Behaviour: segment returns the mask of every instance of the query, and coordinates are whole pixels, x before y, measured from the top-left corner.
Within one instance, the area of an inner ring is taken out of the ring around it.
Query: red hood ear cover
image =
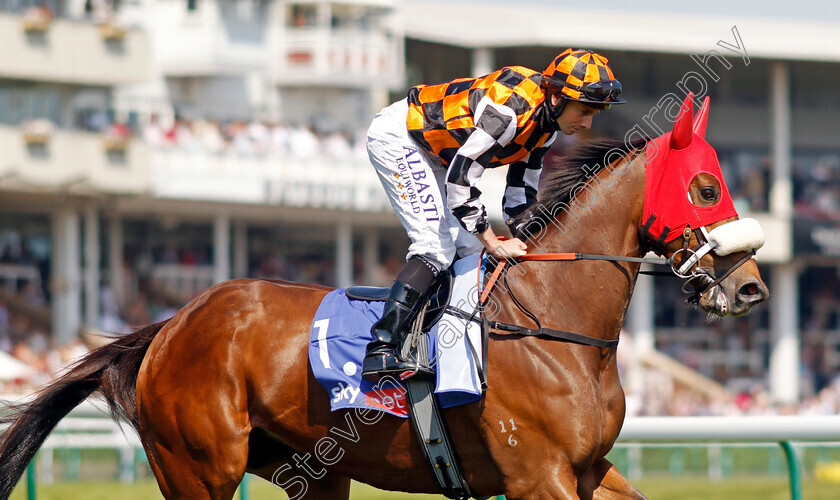
[[[693,94],[689,94],[683,103],[681,115],[677,120],[672,131],[654,139],[648,150],[644,207],[644,223],[648,223],[651,216],[656,216],[649,229],[654,240],[670,241],[681,235],[686,226],[696,229],[737,215],[729,192],[724,180],[716,152],[704,139],[706,122],[709,104],[706,98],[696,120],[692,121],[693,105]],[[721,197],[716,205],[705,207],[698,207],[691,202],[688,190],[693,179],[702,172],[716,177],[721,184]]]

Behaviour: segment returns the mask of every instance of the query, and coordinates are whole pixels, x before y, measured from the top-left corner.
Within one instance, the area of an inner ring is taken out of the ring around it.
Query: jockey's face
[[[572,135],[582,130],[586,130],[590,129],[594,115],[598,113],[600,110],[577,101],[569,101],[566,105],[557,121],[561,131],[567,135]],[[556,95],[552,95],[552,104],[556,105],[559,99]]]

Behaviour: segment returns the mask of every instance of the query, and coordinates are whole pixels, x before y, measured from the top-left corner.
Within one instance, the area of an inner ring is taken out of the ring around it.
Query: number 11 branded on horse
[[[687,97],[673,131],[646,143],[598,142],[584,145],[542,188],[537,203],[519,219],[519,231],[533,253],[507,264],[491,289],[485,284],[484,316],[491,319],[486,359],[487,389],[473,402],[449,407],[443,411],[466,483],[474,496],[506,495],[508,499],[644,498],[605,457],[619,434],[625,415],[624,394],[619,381],[615,347],[643,256],[649,250],[667,258],[672,268],[694,291],[691,300],[710,315],[742,315],[769,295],[751,255],[763,244],[763,234],[753,219],[738,220],[713,149],[704,139],[709,100],[693,119],[692,96]],[[343,384],[329,394],[314,377],[315,364],[337,362],[324,347],[309,358],[311,332],[326,330],[327,323],[312,324],[322,302],[333,290],[313,285],[238,279],[216,285],[184,307],[170,320],[149,326],[90,353],[11,416],[0,446],[0,498],[7,498],[40,445],[62,417],[96,390],[107,399],[113,412],[137,429],[164,497],[230,499],[246,471],[284,487],[292,498],[348,499],[351,478],[383,489],[433,493],[439,491],[408,421],[363,407],[330,411],[330,401],[358,396],[360,388]],[[400,405],[399,392],[363,400]],[[342,370],[353,375],[358,365],[348,361]],[[488,270],[481,283],[494,280]]]

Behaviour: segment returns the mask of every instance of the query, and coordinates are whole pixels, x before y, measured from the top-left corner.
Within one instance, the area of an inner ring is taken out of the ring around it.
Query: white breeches
[[[408,105],[406,100],[401,100],[385,108],[374,117],[367,136],[367,150],[392,206],[405,229],[411,241],[407,257],[420,256],[432,263],[440,270],[448,268],[455,259],[456,254],[462,257],[478,253],[484,248],[481,242],[472,234],[463,229],[447,207],[444,184],[446,169],[428,155],[409,137],[406,124]]]

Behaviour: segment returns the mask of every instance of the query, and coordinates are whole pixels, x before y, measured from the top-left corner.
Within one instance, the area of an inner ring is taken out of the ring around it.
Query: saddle
[[[421,327],[423,332],[427,332],[440,318],[445,311],[452,293],[453,272],[451,267],[445,271],[438,274],[432,283],[421,311],[424,317]],[[351,299],[371,302],[386,301],[389,293],[390,287],[358,286],[346,288],[345,295]]]
[[[438,486],[446,497],[456,499],[474,498],[475,496],[463,476],[456,453],[443,418],[439,401],[434,392],[436,383],[432,377],[409,377],[404,382],[412,426]],[[452,292],[453,272],[451,267],[445,272],[439,273],[432,285],[428,297],[404,336],[400,350],[403,359],[410,359],[417,362],[419,366],[434,371],[434,366],[430,363],[426,332],[435,325],[449,306],[449,302]],[[358,286],[348,288],[345,292],[348,298],[365,301],[387,301],[389,287],[378,287]]]

